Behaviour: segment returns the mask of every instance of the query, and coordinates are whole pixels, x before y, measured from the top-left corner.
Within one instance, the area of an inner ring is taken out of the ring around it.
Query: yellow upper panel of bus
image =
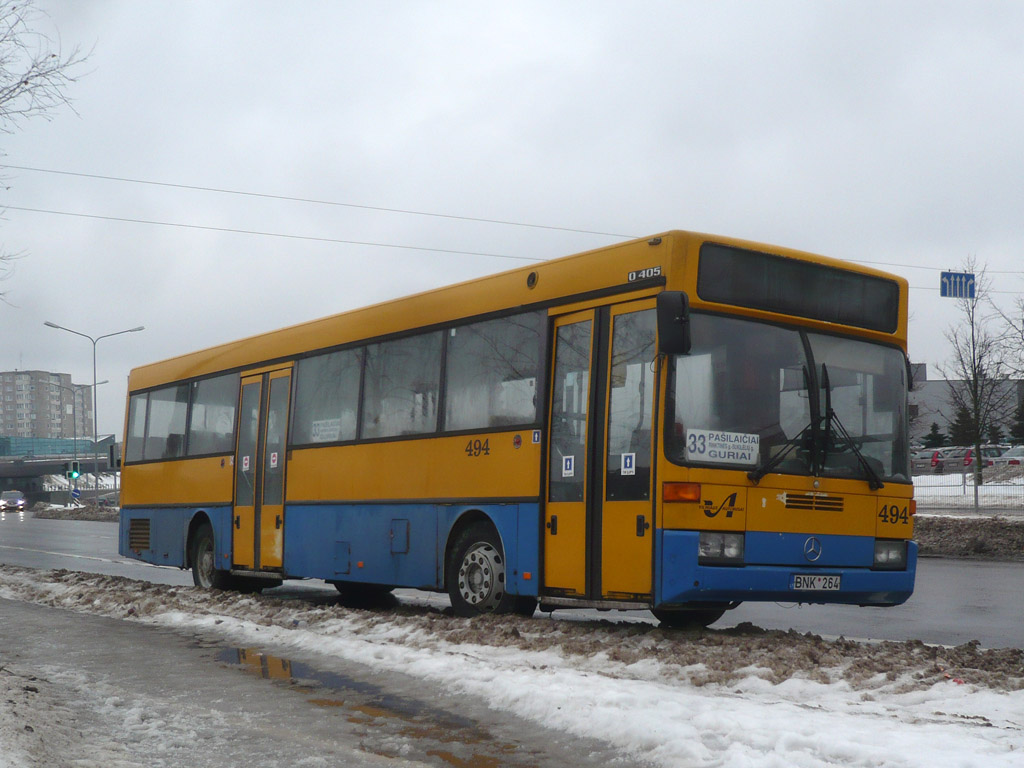
[[[294,358],[305,352],[530,305],[556,305],[607,294],[628,293],[631,288],[650,288],[651,283],[643,279],[656,270],[668,289],[688,291],[692,308],[727,308],[721,305],[701,300],[695,292],[700,245],[709,242],[837,268],[850,272],[888,279],[899,285],[898,325],[894,333],[855,329],[858,336],[896,344],[906,351],[907,281],[900,277],[847,262],[798,251],[748,241],[676,230],[556,259],[283,328],[132,369],[129,380],[130,392],[186,379]],[[730,306],[727,312],[780,320],[779,314]],[[787,316],[786,322],[826,328],[830,323]]]

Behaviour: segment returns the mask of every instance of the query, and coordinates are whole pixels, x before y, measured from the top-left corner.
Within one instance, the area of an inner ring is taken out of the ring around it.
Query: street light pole
[[[127,333],[138,332],[144,330],[144,326],[137,327],[95,337],[48,321],[44,321],[45,326],[66,331],[85,338],[92,342],[93,352],[93,371],[94,375],[93,382],[93,436],[94,448],[93,452],[94,464],[94,496],[98,498],[98,416],[97,379],[96,348],[98,341],[102,339]]]

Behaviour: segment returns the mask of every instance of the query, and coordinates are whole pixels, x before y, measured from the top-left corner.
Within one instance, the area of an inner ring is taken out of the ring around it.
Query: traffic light
[[[72,479],[77,479],[80,475],[80,461],[72,461],[71,464],[71,469],[69,474]]]

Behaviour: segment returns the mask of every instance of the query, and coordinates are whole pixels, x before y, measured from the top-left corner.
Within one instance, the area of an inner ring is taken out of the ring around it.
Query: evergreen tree
[[[1016,410],[1011,424],[1009,433],[1011,438],[1015,443],[1024,444],[1024,400]]]
[[[956,413],[954,421],[950,424],[949,431],[950,440],[954,445],[963,446],[973,446],[980,438],[975,422],[972,418],[969,409],[965,406],[961,406],[956,409]]]
[[[991,444],[998,444],[1003,442],[1005,438],[1005,435],[1002,428],[999,424],[991,423],[987,431],[988,439]]]
[[[924,447],[930,449],[937,448],[945,445],[947,441],[947,436],[941,432],[938,423],[932,423],[929,433],[924,437],[923,442]]]

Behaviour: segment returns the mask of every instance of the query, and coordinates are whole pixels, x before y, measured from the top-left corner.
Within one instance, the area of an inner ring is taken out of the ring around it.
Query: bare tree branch
[[[64,89],[77,80],[74,70],[87,59],[77,47],[65,56],[62,52],[58,41],[56,45],[47,36],[33,29],[34,24],[43,16],[29,0],[0,0],[0,132],[11,133],[26,120],[35,117],[51,119],[53,110],[60,106],[71,106]]]
[[[1003,333],[1001,338],[1002,352],[1005,364],[1014,377],[1018,379],[1024,378],[1024,298],[1018,298],[1015,305],[1015,313],[1011,314],[996,306],[996,311],[1002,320],[1003,324]]]
[[[49,120],[57,107],[66,106],[73,109],[66,94],[66,87],[77,80],[76,71],[87,58],[77,47],[65,56],[60,46],[35,28],[44,15],[33,4],[32,0],[0,0],[0,133],[11,134],[30,118],[40,117]],[[12,262],[21,255],[0,250],[0,281],[8,279],[13,275]],[[5,293],[0,291],[0,300],[4,299]]]
[[[1004,359],[1003,334],[994,327],[995,313],[986,314],[984,308],[989,306],[989,284],[984,268],[978,268],[976,257],[968,257],[964,263],[964,271],[975,274],[975,299],[958,299],[961,320],[948,328],[945,335],[952,348],[952,360],[939,368],[949,385],[950,400],[955,412],[966,414],[975,458],[974,469],[977,484],[981,485],[984,465],[981,455],[982,437],[992,423],[1007,421],[1007,412],[1015,404],[1015,394]]]

